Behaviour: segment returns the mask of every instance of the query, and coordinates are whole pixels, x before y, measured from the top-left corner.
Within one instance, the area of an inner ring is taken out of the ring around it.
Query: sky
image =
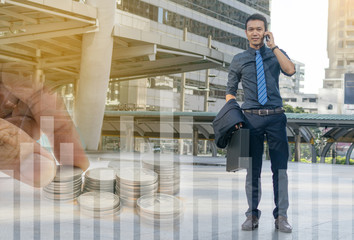
[[[325,76],[325,70],[328,66],[327,45],[327,31],[328,9],[328,0],[271,0],[271,27],[270,29],[274,36],[275,42],[278,46],[286,52],[290,58],[305,64],[305,72],[304,93],[318,93],[318,89],[322,87],[323,80]]]

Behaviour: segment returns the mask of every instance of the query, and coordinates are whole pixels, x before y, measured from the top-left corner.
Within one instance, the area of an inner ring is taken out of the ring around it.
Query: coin
[[[158,182],[152,183],[154,184],[146,185],[131,185],[118,182],[117,181],[116,187],[122,190],[129,191],[140,191],[143,186],[143,189],[149,191],[147,190],[152,190],[158,187]]]
[[[55,193],[70,193],[74,192],[78,190],[81,190],[81,185],[76,185],[78,186],[64,187],[52,188],[48,187],[44,187],[43,190],[48,192]]]
[[[103,211],[115,209],[116,207],[120,205],[120,200],[118,196],[112,193],[106,192],[88,192],[79,196],[79,198],[77,199],[79,206],[87,210],[98,211]]]
[[[55,182],[64,182],[78,180],[76,179],[81,178],[83,171],[81,168],[67,165],[59,165],[58,167],[57,165],[57,170],[56,175],[53,180]]]
[[[183,205],[181,201],[177,198],[171,195],[156,193],[158,194],[146,195],[140,197],[137,201],[137,212],[142,219],[142,220],[146,220],[150,223],[157,224],[155,223],[164,224],[172,223],[174,224],[178,224],[183,212]]]
[[[147,159],[149,158],[142,160],[143,164],[143,166],[151,170],[155,171],[158,175],[158,179],[159,187],[158,192],[163,193],[173,194],[177,194],[179,191],[180,176],[180,172],[179,168],[173,159]],[[175,186],[178,185],[178,187]]]
[[[75,192],[69,193],[58,193],[48,192],[44,190],[43,193],[43,195],[47,198],[54,200],[68,200],[73,199],[77,197],[81,194],[81,190]]]
[[[138,199],[137,204],[142,212],[150,213],[153,214],[174,215],[178,213],[182,212],[183,205],[181,201],[177,198],[173,196],[165,194],[157,193],[158,194],[146,195],[143,196]]]
[[[111,210],[101,211],[93,210],[89,210],[80,207],[80,212],[89,216],[92,216],[96,218],[100,218],[105,217],[112,216],[119,213],[121,209],[121,207],[120,205],[115,208]]]
[[[82,169],[77,167],[66,165],[58,165],[56,175],[51,183],[44,187],[43,188],[43,195],[47,198],[53,200],[66,200],[73,199],[77,197],[81,194],[82,178]]]
[[[91,169],[86,172],[85,175],[85,179],[89,179],[92,181],[101,181],[99,182],[105,181],[110,182],[114,182],[116,178],[116,173],[114,169],[110,168],[94,168],[96,169]]]
[[[156,182],[158,178],[158,174],[153,171],[148,169],[140,168],[128,167],[130,168],[123,168],[118,171],[117,172],[117,182],[126,184],[131,185],[150,185]]]
[[[153,167],[154,169],[161,170],[169,170],[175,167],[176,165],[173,159],[151,159],[147,158],[142,160],[143,164],[147,166],[145,167]]]
[[[85,174],[85,179],[84,188],[83,188],[85,192],[94,191],[98,192],[96,191],[109,192],[114,193],[116,178],[116,172],[114,169],[110,168],[96,168],[88,170]]]

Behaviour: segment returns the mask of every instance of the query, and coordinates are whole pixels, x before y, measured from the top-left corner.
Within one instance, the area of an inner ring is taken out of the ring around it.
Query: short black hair
[[[247,30],[247,23],[252,20],[260,20],[264,22],[265,30],[266,32],[268,28],[268,26],[267,19],[262,15],[257,13],[255,14],[253,14],[249,16],[246,20],[245,25],[245,30]]]

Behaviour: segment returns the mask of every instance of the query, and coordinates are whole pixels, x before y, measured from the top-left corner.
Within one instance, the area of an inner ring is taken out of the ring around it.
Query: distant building
[[[329,0],[328,23],[328,36],[327,49],[329,61],[329,66],[325,71],[325,78],[323,81],[323,87],[319,92],[319,106],[320,104],[319,113],[333,113],[335,114],[350,113],[353,106],[344,106],[344,92],[345,88],[344,83],[344,77],[346,73],[354,72],[354,2],[351,0]]]
[[[284,103],[289,105],[295,108],[299,107],[303,108],[305,112],[312,113],[318,113],[318,98],[317,94],[307,94],[303,93],[304,83],[303,83],[305,75],[305,64],[294,60],[291,61],[295,64],[296,72],[293,76],[289,77],[283,74],[280,75],[279,82],[279,89],[284,102]]]
[[[296,73],[293,76],[289,77],[285,75],[281,74],[279,81],[279,87],[281,92],[284,93],[302,93],[304,88],[305,65],[305,64],[302,63],[294,60],[291,61],[295,64]]]

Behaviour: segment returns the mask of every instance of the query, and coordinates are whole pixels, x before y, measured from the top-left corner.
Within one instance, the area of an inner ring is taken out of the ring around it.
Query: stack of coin
[[[158,173],[159,179],[159,187],[158,192],[167,194],[171,194],[173,195],[178,193],[180,189],[180,173],[178,165],[175,163],[173,159],[161,159],[162,156],[160,156],[160,159],[146,159],[142,160],[143,166],[145,168],[151,169],[157,173]]]
[[[156,194],[144,195],[137,200],[137,211],[142,219],[149,223],[158,224],[174,224],[179,223],[183,212],[183,206],[182,201],[175,197],[171,195],[158,193]]]
[[[143,195],[156,193],[158,186],[158,175],[153,171],[148,169],[132,167],[122,168],[117,171],[116,186],[116,194],[118,194],[123,205],[130,206],[136,206],[136,200]]]
[[[112,193],[108,192],[87,192],[79,196],[77,200],[80,208],[80,212],[81,212],[88,215],[96,217],[101,217],[112,216],[116,214],[120,211],[121,207],[120,200],[118,196]]]
[[[91,169],[87,171],[86,171],[83,191],[86,192],[96,191],[105,192],[109,192],[114,193],[116,178],[116,173],[114,169],[110,168],[94,168],[96,169]]]
[[[73,199],[77,197],[81,194],[82,178],[82,174],[83,172],[81,168],[65,165],[58,165],[56,175],[51,183],[43,188],[43,193],[45,197],[50,199],[57,200],[68,200]]]

